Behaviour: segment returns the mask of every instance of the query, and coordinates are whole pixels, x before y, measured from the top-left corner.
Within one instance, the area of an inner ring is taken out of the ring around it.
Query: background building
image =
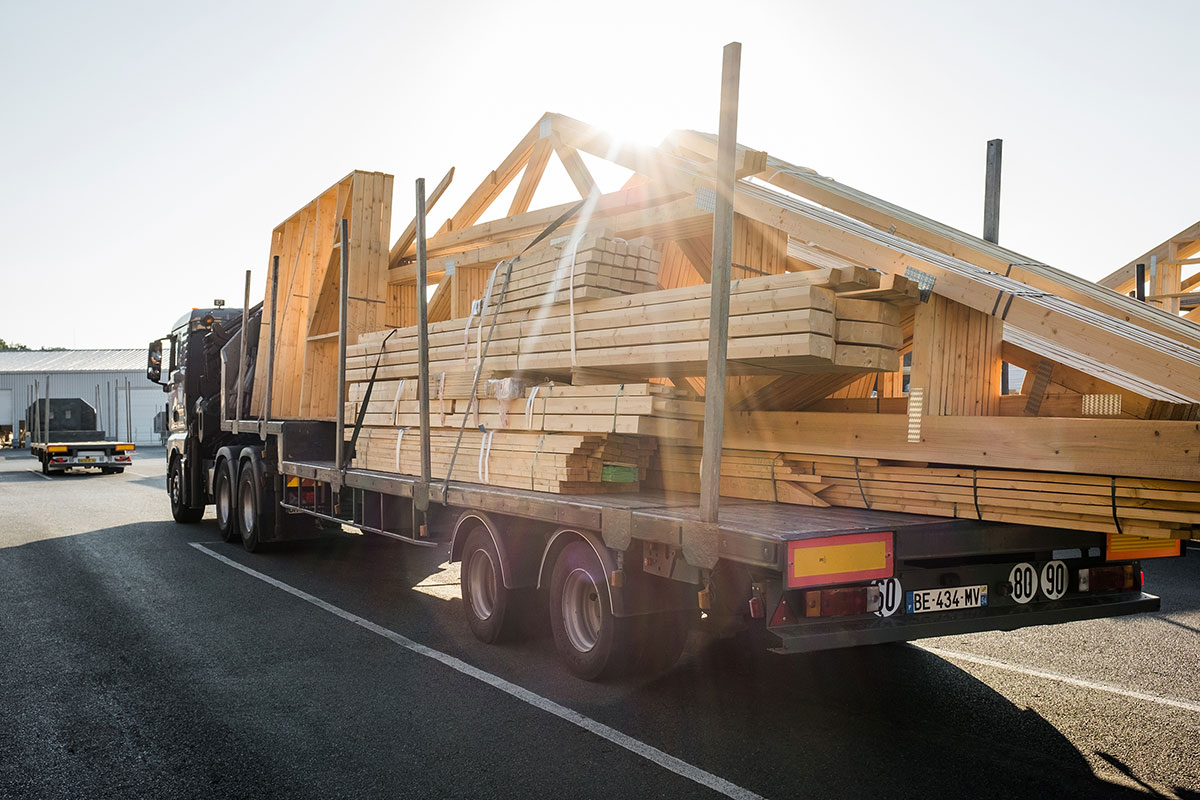
[[[143,445],[157,444],[161,440],[154,427],[155,415],[165,407],[166,396],[161,387],[148,381],[145,375],[146,349],[115,349],[109,350],[18,351],[0,351],[0,443],[15,445],[25,424],[24,413],[30,402],[30,391],[37,381],[41,397],[48,375],[51,398],[80,398],[97,408],[98,428],[104,429],[108,438],[119,438]],[[132,414],[127,415],[127,403]]]

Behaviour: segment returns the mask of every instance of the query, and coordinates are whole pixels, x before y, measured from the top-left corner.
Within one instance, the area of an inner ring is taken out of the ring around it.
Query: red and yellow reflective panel
[[[791,541],[788,544],[787,586],[793,588],[854,582],[892,577],[894,570],[894,532],[887,531]]]

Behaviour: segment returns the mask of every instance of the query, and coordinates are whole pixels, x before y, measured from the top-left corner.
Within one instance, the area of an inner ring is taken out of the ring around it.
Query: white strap
[[[534,401],[540,386],[534,386],[531,391],[529,396],[526,401],[525,414],[526,429],[532,429],[532,422],[534,406]]]
[[[471,305],[470,314],[468,316],[464,330],[464,364],[469,363],[469,344],[470,332],[473,320],[477,316],[482,317],[482,299],[473,299]]]
[[[397,437],[395,449],[395,472],[400,473],[401,471],[401,445],[403,438],[404,432],[408,430],[408,427],[397,428]]]
[[[479,461],[477,471],[480,482],[485,484],[489,482],[489,463],[492,439],[494,435],[494,431],[484,431],[480,442]]]
[[[402,396],[405,387],[406,379],[401,379],[398,383],[392,407],[392,414],[393,418],[392,422],[393,426],[397,426],[398,410],[398,406]]]

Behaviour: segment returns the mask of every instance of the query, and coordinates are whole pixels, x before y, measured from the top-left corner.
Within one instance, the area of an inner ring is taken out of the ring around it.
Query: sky
[[[981,232],[986,140],[1004,139],[1000,242],[1018,252],[1091,279],[1102,277],[1200,218],[1197,85],[1200,61],[1189,41],[1200,28],[1200,4],[1192,2],[827,2],[529,2],[382,2],[30,3],[0,0],[0,265],[0,338],[34,347],[143,347],[188,309],[223,298],[240,307],[245,269],[253,269],[260,301],[272,228],[354,168],[395,175],[393,240],[412,218],[414,178],[425,177],[431,187],[453,165],[455,182],[430,215],[431,230],[445,220],[545,111],[557,111],[651,144],[675,127],[716,131],[722,45],[743,43],[738,140],[970,233]],[[570,183],[552,167],[534,206],[571,199]],[[606,172],[596,177],[607,191],[621,176]]]

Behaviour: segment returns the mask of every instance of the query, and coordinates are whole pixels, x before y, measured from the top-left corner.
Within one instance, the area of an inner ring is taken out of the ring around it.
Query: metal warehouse
[[[48,379],[50,398],[80,398],[97,408],[97,425],[110,437],[147,445],[160,443],[160,437],[155,431],[155,416],[166,407],[162,388],[148,381],[145,374],[146,353],[145,349],[93,349],[88,350],[32,351],[0,351],[0,442],[17,446],[21,441],[21,431],[28,428],[24,416],[35,390],[38,397],[44,396]]]

